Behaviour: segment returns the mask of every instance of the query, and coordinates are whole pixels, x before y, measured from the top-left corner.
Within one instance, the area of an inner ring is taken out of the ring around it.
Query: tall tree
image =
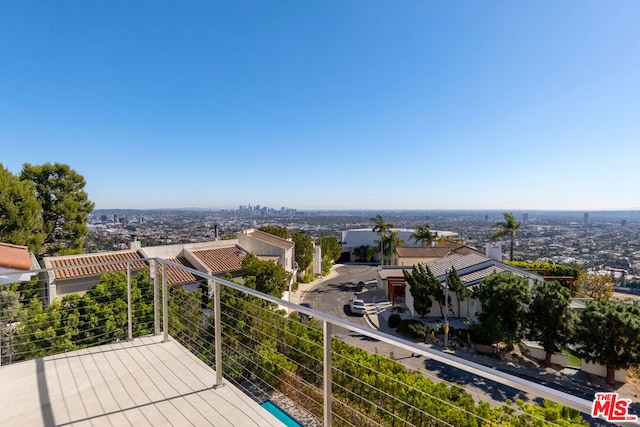
[[[382,237],[383,241],[382,242],[383,252],[385,256],[389,259],[389,264],[391,264],[392,257],[396,254],[397,247],[404,245],[404,241],[399,238],[399,234],[397,230],[391,230],[386,236]]]
[[[242,274],[245,280],[245,286],[253,288],[257,290],[280,298],[289,283],[290,278],[290,274],[279,264],[266,260],[261,260],[252,254],[248,254],[242,262]]]
[[[527,309],[530,299],[530,293],[527,279],[510,273],[495,273],[485,279],[474,291],[475,297],[482,303],[482,311],[478,314],[478,318],[491,337],[494,342],[502,340],[510,346],[519,341],[525,329],[525,324],[527,317]]]
[[[284,239],[290,239],[291,237],[290,233],[287,227],[281,226],[268,225],[266,226],[262,226],[258,228],[258,230],[271,234]]]
[[[336,236],[326,236],[321,239],[321,250],[323,257],[326,256],[333,261],[337,261],[340,257],[342,253],[342,248],[338,239]]]
[[[46,237],[42,231],[41,206],[36,197],[35,188],[32,183],[22,181],[0,164],[0,241],[19,245],[28,246],[30,251],[38,252]]]
[[[383,244],[386,237],[389,232],[393,226],[392,224],[386,222],[380,214],[379,214],[374,217],[370,218],[370,221],[374,223],[373,228],[372,226],[372,231],[378,233],[379,236],[381,264],[384,265],[384,257]]]
[[[461,311],[460,304],[462,300],[470,296],[471,292],[461,280],[458,274],[456,269],[452,265],[452,268],[449,272],[447,276],[447,285],[450,291],[454,293],[457,299],[458,317],[462,316],[461,315]]]
[[[493,224],[491,228],[496,228],[497,230],[491,237],[491,239],[494,239],[508,235],[510,236],[510,261],[513,261],[514,242],[517,230],[521,227],[521,222],[516,221],[512,213],[505,212],[503,213],[504,221],[499,221]]]
[[[640,360],[640,306],[629,306],[615,302],[594,300],[588,303],[587,308],[581,313],[575,336],[578,354],[587,361],[596,362],[606,366],[607,372],[606,380],[608,384],[615,384],[615,369],[626,369]]]
[[[88,215],[94,208],[94,203],[90,201],[84,189],[85,181],[83,177],[67,165],[58,163],[53,164],[49,163],[39,166],[25,163],[19,179],[29,181],[35,184],[36,196],[41,205],[43,226],[45,235],[46,253],[53,254],[60,254],[81,253],[84,238],[88,233],[87,221]]]
[[[570,341],[572,322],[572,312],[570,308],[570,291],[558,281],[550,281],[548,282],[537,282],[533,290],[533,294],[529,309],[529,338],[539,341],[546,353],[545,358],[545,365],[549,366],[551,362],[551,357],[553,353],[560,350],[560,346]]]
[[[427,246],[434,242],[436,237],[434,233],[430,229],[428,222],[415,228],[415,232],[409,238],[422,246]]]
[[[298,266],[298,272],[305,272],[313,262],[314,248],[313,242],[310,236],[303,231],[299,231],[293,234],[292,239],[295,245],[294,250],[294,258]]]
[[[587,272],[581,271],[578,275],[576,282],[578,289],[578,293],[594,299],[603,300],[609,300],[612,298],[614,291],[614,285],[611,275],[600,275],[594,272]]]
[[[429,268],[420,263],[414,265],[410,274],[407,270],[403,270],[403,274],[407,283],[409,284],[409,290],[413,298],[413,306],[416,313],[423,317],[430,313],[433,302],[430,296],[432,295],[433,279],[433,275]]]

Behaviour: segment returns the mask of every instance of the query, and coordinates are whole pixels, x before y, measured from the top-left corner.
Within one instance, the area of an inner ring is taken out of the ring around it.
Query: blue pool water
[[[303,426],[272,402],[268,400],[264,404],[260,405],[273,415],[279,420],[283,422],[287,427],[303,427]]]

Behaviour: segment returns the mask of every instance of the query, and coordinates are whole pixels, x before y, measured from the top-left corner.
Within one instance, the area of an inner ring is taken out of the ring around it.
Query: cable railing
[[[230,382],[260,404],[271,400],[304,426],[414,426],[571,425],[571,419],[577,419],[576,412],[589,413],[591,402],[554,389],[340,319],[165,260],[153,258],[117,262],[127,267],[108,272],[109,263],[94,264],[108,270],[99,275],[55,274],[67,267],[35,270],[31,282],[0,285],[0,363],[4,365],[63,352],[151,335],[162,335],[164,341],[177,341],[216,372],[215,388]],[[442,363],[452,368],[529,394],[532,399],[543,398],[571,408],[566,419],[545,417],[521,403],[498,405],[477,401],[461,385],[431,379],[393,357],[348,343],[338,328],[393,347],[396,352],[407,351]],[[168,267],[187,271],[197,278],[194,287],[168,284]],[[149,267],[140,269],[140,260]],[[52,287],[57,298],[51,298]]]

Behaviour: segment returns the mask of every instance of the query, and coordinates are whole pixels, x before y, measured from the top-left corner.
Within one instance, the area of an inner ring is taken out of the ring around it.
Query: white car
[[[358,315],[364,315],[366,312],[365,304],[363,300],[355,297],[351,297],[349,301],[350,312],[353,314]]]

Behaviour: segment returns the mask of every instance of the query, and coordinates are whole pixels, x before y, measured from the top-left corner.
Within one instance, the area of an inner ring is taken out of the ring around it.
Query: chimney
[[[141,249],[141,242],[139,241],[137,241],[137,237],[135,236],[134,235],[134,240],[130,242],[130,250],[133,251],[137,251]]]
[[[497,242],[492,242],[494,243],[487,243],[486,246],[486,257],[494,260],[502,262],[503,257],[502,256],[502,244]]]

